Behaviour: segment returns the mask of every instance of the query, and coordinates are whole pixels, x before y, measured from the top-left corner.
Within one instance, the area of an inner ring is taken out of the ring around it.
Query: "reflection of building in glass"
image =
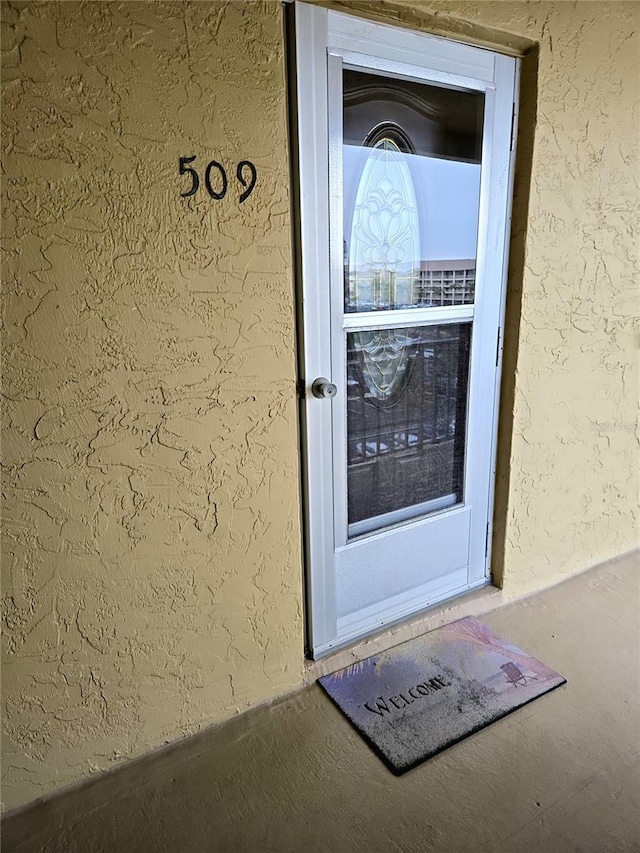
[[[418,304],[426,306],[443,306],[469,304],[474,302],[475,290],[476,263],[474,259],[426,261],[421,263],[418,299]]]
[[[421,261],[419,275],[398,274],[388,270],[372,271],[370,267],[345,267],[347,310],[367,311],[419,307],[431,307],[473,304],[475,295],[476,261],[472,259],[450,260]]]

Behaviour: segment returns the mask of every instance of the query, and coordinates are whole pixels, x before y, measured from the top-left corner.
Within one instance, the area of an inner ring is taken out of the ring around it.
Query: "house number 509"
[[[210,160],[204,172],[204,185],[211,198],[221,200],[227,195],[228,181],[227,174],[223,166],[215,160]],[[257,171],[255,166],[251,161],[243,160],[237,164],[236,173],[236,179],[245,190],[239,195],[239,202],[243,203],[251,194],[257,182]],[[179,157],[179,175],[190,174],[192,185],[188,191],[181,193],[181,197],[189,197],[194,195],[200,187],[200,177],[195,168],[189,165],[197,159],[194,155],[190,157]]]

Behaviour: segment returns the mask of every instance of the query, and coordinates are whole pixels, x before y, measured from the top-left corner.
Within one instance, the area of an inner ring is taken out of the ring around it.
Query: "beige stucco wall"
[[[3,709],[4,722],[3,801],[10,808],[301,684],[303,636],[293,295],[282,10],[279,3],[50,3],[9,3],[3,7],[4,320]],[[496,553],[507,597],[527,592],[633,547],[637,526],[637,384],[634,277],[638,271],[634,218],[638,173],[634,157],[639,97],[636,3],[408,3],[358,3],[360,13],[399,17],[411,25],[520,49],[540,43],[536,126],[530,104],[525,116],[515,242],[522,250],[511,279],[504,420],[514,431],[502,439]],[[196,154],[202,166],[214,157],[228,168],[231,192],[222,202],[178,197],[189,181],[177,175],[178,157]],[[234,165],[245,157],[257,163],[259,185],[243,206],[237,200]]]
[[[291,263],[286,114],[281,14],[278,4],[65,3],[5,6],[4,143],[6,152],[4,430],[5,489],[4,604],[5,800],[14,806],[88,773],[178,737],[301,682],[302,621],[293,293]],[[231,179],[229,195],[215,203],[203,192],[188,201],[179,197],[191,182],[178,174],[178,158],[195,154],[203,167],[213,157],[225,165]],[[245,157],[256,163],[259,185],[241,206],[234,166]]]

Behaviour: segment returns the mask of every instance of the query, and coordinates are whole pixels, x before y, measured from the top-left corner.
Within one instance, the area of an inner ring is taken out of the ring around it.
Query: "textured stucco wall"
[[[301,683],[302,606],[293,312],[282,11],[279,3],[52,3],[11,3],[3,6],[4,332],[3,698],[5,723],[3,797],[10,808]],[[637,525],[637,334],[634,330],[638,265],[634,216],[639,172],[635,163],[638,93],[637,3],[340,3],[343,7],[518,50],[539,43],[537,119],[522,127],[529,141],[531,182],[526,233],[517,234],[523,257],[511,280],[506,365],[514,376],[502,410],[514,433],[502,441],[501,478],[504,512],[496,534],[506,595],[524,593],[632,547]],[[259,186],[242,207],[233,191],[221,202],[179,199],[178,157],[194,154],[202,165],[214,157],[229,167],[246,157],[258,166]],[[520,219],[524,223],[527,178],[519,191]]]
[[[4,312],[4,547],[3,554],[5,771],[3,788],[6,806],[22,803],[121,758],[132,756],[300,683],[302,660],[301,583],[293,299],[282,22],[279,4],[62,2],[4,5]],[[233,177],[236,162],[248,157],[258,167],[258,186],[242,206],[234,179],[224,201],[179,198],[190,182],[178,174],[178,157],[196,155],[202,167],[215,156]]]

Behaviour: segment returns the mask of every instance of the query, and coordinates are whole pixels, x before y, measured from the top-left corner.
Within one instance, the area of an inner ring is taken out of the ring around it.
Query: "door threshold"
[[[378,633],[343,647],[317,660],[306,659],[304,667],[304,686],[314,683],[320,677],[338,670],[433,630],[445,624],[453,622],[468,616],[480,616],[497,608],[506,602],[502,590],[490,584],[484,587],[457,596],[435,605],[419,615],[392,625]]]

